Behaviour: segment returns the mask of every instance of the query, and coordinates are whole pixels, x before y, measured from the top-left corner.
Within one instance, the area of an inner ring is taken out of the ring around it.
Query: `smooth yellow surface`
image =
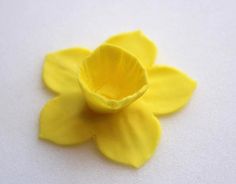
[[[39,134],[40,138],[49,140],[57,144],[66,145],[78,144],[83,142],[91,138],[93,134],[90,123],[85,116],[84,110],[85,102],[83,97],[77,93],[76,94],[72,94],[59,96],[49,101],[44,107],[41,112],[40,117],[40,132]]]
[[[42,110],[40,116],[40,138],[48,140],[61,145],[69,145],[78,144],[90,139],[94,139],[100,151],[108,158],[116,162],[132,166],[137,168],[142,166],[152,155],[160,139],[161,133],[161,129],[159,121],[154,116],[154,114],[159,115],[171,113],[179,109],[188,102],[196,86],[196,82],[194,81],[185,74],[174,68],[166,66],[152,66],[154,62],[156,51],[155,45],[139,31],[136,31],[117,35],[110,38],[107,43],[99,47],[93,52],[83,49],[77,48],[69,49],[49,54],[46,57],[43,72],[43,79],[48,87],[59,95],[47,103]]]
[[[185,105],[189,100],[193,92],[196,87],[196,82],[189,77],[185,74],[178,70],[172,67],[166,66],[156,66],[149,70],[148,69],[149,85],[149,90],[143,95],[142,99],[148,106],[151,111],[157,115],[167,114],[176,111]]]
[[[89,50],[80,48],[72,48],[64,50],[48,54],[45,58],[45,60],[43,68],[43,79],[48,88],[57,93],[61,94],[75,92],[80,91],[80,89],[78,81],[78,71],[80,62],[91,53]]]
[[[102,116],[95,125],[95,129],[96,135],[95,139],[98,147],[103,154],[114,161],[128,165],[130,165],[137,168],[142,166],[153,154],[158,143],[161,135],[161,129],[160,124],[156,117],[148,110],[146,106],[139,101],[132,104],[126,108],[117,113],[106,116]]]
[[[149,68],[153,66],[157,53],[157,49],[154,43],[149,39],[140,31],[139,30],[137,31],[122,33],[111,37],[105,42],[111,44],[116,45],[128,51],[137,57],[144,67]]]
[[[98,48],[88,57],[82,62],[80,67],[79,74],[79,79],[81,86],[87,101],[90,107],[96,111],[103,112],[113,112],[118,110],[126,106],[134,101],[142,95],[146,91],[147,87],[147,79],[146,72],[142,66],[136,58],[120,48],[112,45],[104,44]]]
[[[114,161],[135,167],[141,167],[153,154],[161,135],[161,130],[160,123],[141,101],[136,102],[129,106],[114,114],[101,114],[91,111],[86,104],[84,98],[77,94],[68,94],[66,95],[58,96],[47,103],[41,112],[40,121],[40,138],[48,140],[61,145],[69,145],[81,143],[93,137],[95,140],[100,151],[107,157]]]

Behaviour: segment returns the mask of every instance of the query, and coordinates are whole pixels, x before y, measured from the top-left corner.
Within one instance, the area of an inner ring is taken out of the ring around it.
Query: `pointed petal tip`
[[[152,40],[151,40],[139,29],[129,32],[125,32],[115,35],[112,36],[105,41],[107,43],[113,44],[118,46],[129,52],[138,58],[139,58],[140,62],[147,68],[148,68],[152,67],[155,61],[157,53],[157,48]]]
[[[164,115],[172,113],[180,109],[187,104],[197,86],[197,82],[190,77],[186,74],[179,70],[173,67],[163,65],[159,66],[151,68],[153,69],[148,70],[150,87],[148,92],[142,98],[144,102],[146,102],[155,115]]]

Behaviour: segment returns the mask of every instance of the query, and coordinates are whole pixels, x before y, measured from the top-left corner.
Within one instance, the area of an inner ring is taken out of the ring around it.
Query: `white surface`
[[[82,0],[64,1],[0,0],[0,184],[76,184],[80,183],[121,184],[127,183],[134,184],[190,184],[213,184],[225,183],[230,184],[236,183],[236,86],[235,80],[236,60],[236,23],[235,18],[236,4],[234,0],[209,0],[187,1],[183,0],[151,1],[124,0],[114,1],[107,0],[95,1]],[[169,117],[161,118],[163,130],[163,137],[161,143],[152,159],[143,168],[136,170],[115,164],[103,158],[91,142],[78,147],[66,148],[60,147],[37,139],[39,113],[45,102],[53,96],[43,87],[41,79],[41,69],[44,55],[48,52],[60,49],[79,45],[93,49],[111,35],[120,32],[133,30],[138,28],[142,29],[159,47],[159,53],[158,62],[178,67],[198,81],[198,87],[189,105],[183,110]]]

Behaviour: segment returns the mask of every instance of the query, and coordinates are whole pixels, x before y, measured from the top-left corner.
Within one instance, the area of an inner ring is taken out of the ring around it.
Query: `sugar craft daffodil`
[[[152,156],[159,142],[161,135],[161,129],[160,124],[156,116],[172,113],[184,106],[189,100],[196,86],[196,82],[180,71],[174,68],[168,66],[154,65],[155,59],[157,54],[157,50],[153,42],[148,39],[141,31],[134,31],[113,36],[107,40],[99,47],[93,51],[81,48],[72,48],[48,54],[45,59],[43,70],[43,79],[48,88],[55,92],[57,96],[46,104],[42,110],[40,116],[40,138],[48,140],[60,145],[73,145],[82,143],[89,140],[94,140],[99,150],[108,158],[116,162],[139,168]]]

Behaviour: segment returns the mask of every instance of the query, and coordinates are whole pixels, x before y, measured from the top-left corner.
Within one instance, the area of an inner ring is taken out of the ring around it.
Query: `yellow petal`
[[[86,49],[78,48],[72,48],[64,50],[48,54],[45,59],[45,61],[43,69],[43,79],[48,88],[55,92],[60,94],[73,92],[80,91],[80,89],[78,81],[78,69],[80,62],[90,54],[90,51]]]
[[[138,61],[137,58],[123,50],[118,47],[108,44],[104,44],[98,48],[88,57],[81,63],[79,71],[79,79],[81,86],[83,92],[90,107],[96,111],[103,112],[113,112],[126,106],[141,96],[146,91],[147,87],[147,79],[146,72],[142,66]]]
[[[148,71],[149,83],[149,89],[142,98],[153,112],[158,115],[171,113],[178,110],[188,102],[193,92],[196,87],[196,82],[189,77],[185,74],[178,70],[174,68],[166,66],[158,66],[153,68]]]
[[[113,36],[106,41],[106,43],[112,44],[120,47],[128,51],[137,57],[144,67],[149,68],[154,64],[157,53],[157,48],[156,48],[154,43],[150,40],[140,31],[135,31],[133,32],[129,32],[120,34]]]
[[[66,95],[59,96],[53,99],[46,104],[42,110],[40,116],[40,138],[48,140],[53,142],[57,144],[65,145],[69,145],[81,143],[91,138],[92,134],[91,123],[90,119],[86,117],[85,104],[84,99],[77,94],[72,94]]]
[[[95,124],[95,139],[98,147],[103,154],[107,157],[116,162],[132,166],[137,168],[142,166],[153,154],[158,143],[161,135],[161,129],[159,121],[155,118],[151,111],[148,111],[144,104],[139,101],[137,101],[126,108],[114,114],[109,114],[106,116],[101,116],[101,118],[97,118],[97,122]]]

